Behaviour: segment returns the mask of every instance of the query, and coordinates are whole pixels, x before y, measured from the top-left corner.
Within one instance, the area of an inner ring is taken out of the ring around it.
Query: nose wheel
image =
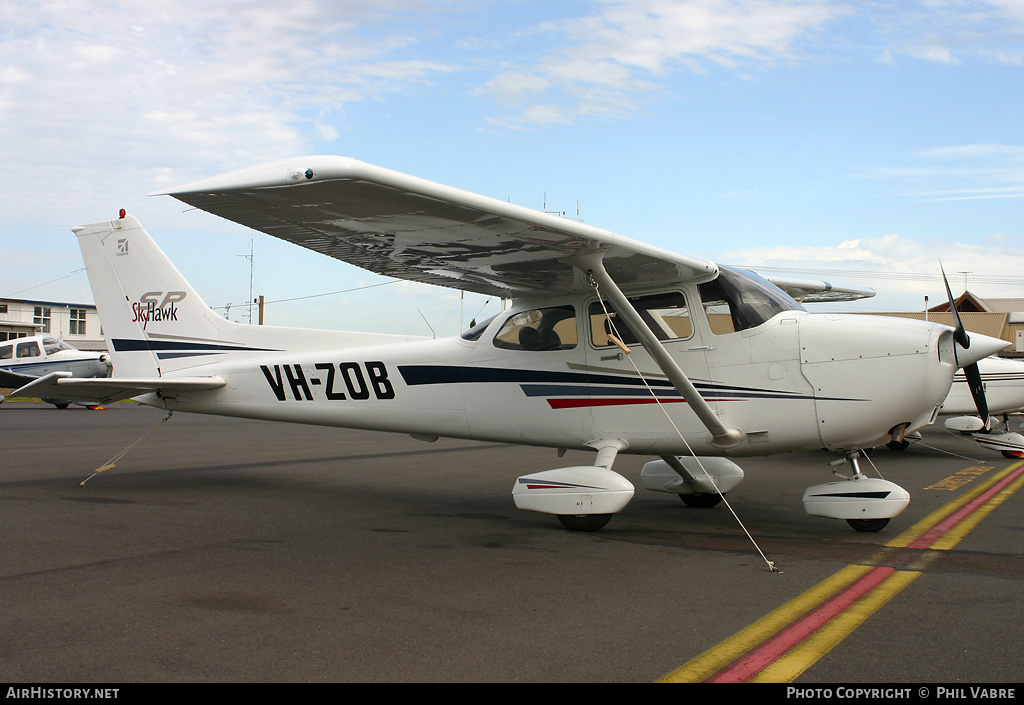
[[[562,525],[567,529],[571,531],[592,532],[598,531],[606,525],[612,517],[612,514],[567,515],[559,514],[557,516]]]
[[[851,527],[860,532],[877,532],[886,527],[890,520],[887,518],[880,518],[878,519],[848,519],[847,522]]]

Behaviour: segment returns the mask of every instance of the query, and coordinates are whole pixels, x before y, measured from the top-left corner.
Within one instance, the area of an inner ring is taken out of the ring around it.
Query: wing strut
[[[603,263],[603,253],[597,252],[570,259],[571,263],[586,276],[591,278],[605,292],[619,314],[639,339],[661,370],[712,435],[712,444],[721,448],[728,448],[739,444],[745,437],[744,432],[738,428],[726,426],[713,409],[701,396],[686,375],[647,324],[633,307],[606,270]]]

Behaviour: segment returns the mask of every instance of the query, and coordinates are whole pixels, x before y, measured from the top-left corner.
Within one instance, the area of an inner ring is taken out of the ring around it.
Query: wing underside
[[[582,223],[500,201],[342,157],[308,157],[261,165],[163,191],[197,208],[379,274],[502,297],[573,292],[589,288],[589,284],[569,262],[575,256],[603,250],[605,266],[622,288],[708,280],[717,275],[717,266],[709,261],[685,257]]]
[[[770,274],[761,274],[763,278],[782,289],[793,298],[802,303],[841,302],[873,297],[876,293],[872,288],[847,285],[838,285],[827,281],[806,279]]]

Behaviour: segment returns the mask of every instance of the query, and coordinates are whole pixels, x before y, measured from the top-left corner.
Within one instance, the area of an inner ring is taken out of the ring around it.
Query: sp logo
[[[148,292],[142,295],[139,300],[146,308],[152,305],[162,309],[170,305],[176,304],[186,298],[186,292],[178,291],[171,291],[167,292]]]
[[[131,322],[142,322],[145,330],[149,321],[177,321],[178,308],[177,304],[186,298],[187,293],[182,291],[170,291],[166,292],[147,292],[140,297],[139,301],[132,304],[134,317]]]

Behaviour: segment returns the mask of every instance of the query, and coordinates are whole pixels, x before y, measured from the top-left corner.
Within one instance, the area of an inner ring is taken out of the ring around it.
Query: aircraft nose
[[[969,348],[965,349],[956,343],[956,354],[958,366],[962,368],[975,363],[1008,347],[1010,343],[1004,340],[975,333],[969,333]]]
[[[800,319],[801,371],[814,390],[818,428],[824,448],[853,448],[872,447],[885,441],[894,428],[903,425],[916,430],[930,421],[948,393],[957,367],[953,329],[943,325],[893,317],[811,314]],[[976,351],[984,354],[993,346],[980,341]]]

